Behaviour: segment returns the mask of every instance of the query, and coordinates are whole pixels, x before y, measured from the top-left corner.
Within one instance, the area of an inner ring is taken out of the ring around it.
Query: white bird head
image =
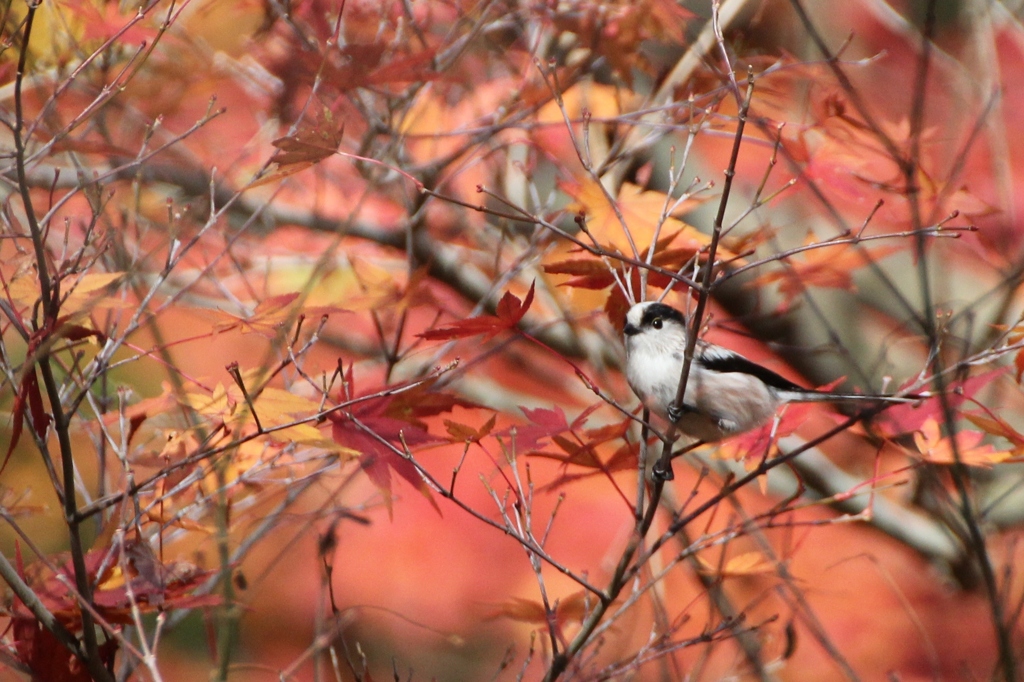
[[[626,352],[631,353],[641,349],[666,352],[680,352],[685,345],[686,335],[686,320],[684,315],[675,308],[656,301],[648,301],[635,304],[627,313],[624,329]]]

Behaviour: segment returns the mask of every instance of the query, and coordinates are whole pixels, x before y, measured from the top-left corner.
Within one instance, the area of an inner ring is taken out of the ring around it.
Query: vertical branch
[[[52,312],[51,305],[57,298],[53,294],[50,276],[47,265],[44,240],[40,225],[33,209],[26,169],[26,144],[22,136],[25,126],[23,100],[23,84],[27,61],[28,47],[38,3],[31,1],[28,5],[21,51],[16,74],[14,94],[15,108],[15,118],[13,132],[15,147],[15,162],[19,188],[29,228],[36,260],[44,313],[48,314]]]
[[[227,472],[231,460],[229,451],[214,464],[217,483],[215,522],[216,543],[220,568],[218,578],[220,582],[224,601],[224,605],[218,614],[217,629],[217,669],[213,679],[219,682],[227,682],[232,650],[237,633],[237,622],[238,616],[232,577],[230,543],[230,500],[227,489]]]
[[[926,9],[925,26],[922,35],[922,48],[915,77],[913,98],[910,115],[909,150],[906,158],[896,157],[904,176],[904,187],[911,215],[911,226],[915,231],[915,253],[919,280],[923,301],[923,325],[932,347],[933,361],[938,362],[936,325],[934,319],[934,304],[930,285],[929,266],[926,251],[927,239],[922,229],[920,209],[920,187],[917,176],[920,168],[920,138],[923,126],[932,41],[936,17],[936,0],[929,0]],[[936,380],[941,381],[941,375]]]
[[[692,318],[685,351],[683,366],[674,404],[678,406],[682,405],[695,350],[705,311],[710,295],[714,278],[716,252],[723,228],[725,212],[727,207],[744,130],[748,114],[754,87],[754,75],[750,69],[747,80],[747,89],[738,114],[738,122],[728,167],[725,171],[725,179],[722,193],[707,254],[707,260],[699,278],[698,299]],[[675,424],[669,426],[661,458],[657,465],[659,471],[670,477],[672,452],[671,444],[675,435]]]
[[[70,436],[70,415],[64,413],[59,387],[55,378],[49,349],[40,350],[37,360],[52,412],[53,426],[60,448],[63,485],[63,511],[69,534],[69,543],[76,587],[86,605],[80,610],[81,614],[86,666],[95,680],[104,682],[112,679],[100,656],[94,620],[89,608],[92,603],[92,588],[85,561],[85,552],[80,533],[75,486],[75,467]],[[40,288],[43,317],[41,325],[36,319],[37,330],[45,330],[51,334],[55,329],[60,306],[59,285],[52,280],[49,273],[44,234],[34,211],[26,170],[26,141],[22,138],[25,127],[23,88],[29,43],[38,4],[29,2],[14,88],[15,116],[13,135],[15,146],[15,162],[20,192],[36,259]]]
[[[70,439],[69,418],[64,414],[60,400],[60,393],[53,373],[50,359],[48,355],[40,359],[40,367],[46,389],[51,404],[54,431],[57,435],[61,454],[65,522],[68,526],[70,551],[74,568],[76,587],[86,604],[92,605],[92,587],[85,562],[85,552],[80,533],[80,522],[78,518],[75,485],[73,450]],[[96,680],[105,680],[109,678],[99,656],[97,637],[92,616],[87,608],[81,610],[83,634],[90,671]],[[104,672],[97,676],[98,671]]]
[[[636,554],[653,523],[666,480],[655,476],[646,511],[642,514],[637,510],[638,521],[636,529],[621,556],[602,599],[584,621],[579,632],[563,652],[554,657],[545,677],[545,682],[552,682],[561,676],[579,651],[585,646],[612,604],[635,571],[629,569]],[[738,125],[718,211],[708,252],[708,256],[699,290],[698,306],[694,315],[694,327],[689,339],[680,383],[676,401],[680,401],[684,392],[702,315],[711,289],[717,245],[720,238],[740,146],[754,87],[753,73],[748,71],[748,87],[738,115]],[[675,427],[670,425],[661,459],[657,466],[663,471],[669,471],[672,450],[671,445],[674,435]]]
[[[957,437],[956,413],[947,395],[938,328],[935,319],[934,300],[930,285],[929,263],[926,250],[927,240],[922,224],[919,183],[921,135],[923,130],[928,76],[931,62],[932,42],[935,30],[937,0],[929,0],[925,9],[925,17],[921,40],[921,50],[915,77],[913,99],[910,117],[910,145],[907,157],[901,164],[904,176],[904,183],[915,236],[915,252],[919,285],[922,291],[923,327],[929,343],[931,368],[954,460],[950,473],[958,497],[960,514],[967,529],[970,545],[981,572],[998,645],[999,668],[1004,681],[1013,682],[1017,679],[1014,642],[1004,612],[1003,601],[973,498],[970,473],[962,458]]]

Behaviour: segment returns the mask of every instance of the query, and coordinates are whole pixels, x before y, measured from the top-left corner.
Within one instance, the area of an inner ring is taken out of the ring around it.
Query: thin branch
[[[746,93],[738,115],[737,128],[734,139],[729,164],[725,172],[725,179],[717,213],[713,226],[713,230],[707,253],[707,259],[703,269],[696,306],[691,317],[683,365],[674,404],[681,407],[684,403],[684,398],[695,350],[702,326],[704,313],[707,306],[715,275],[715,261],[739,153],[754,88],[753,72],[749,71]],[[675,434],[675,424],[668,428],[661,458],[657,465],[657,475],[671,479],[672,444]]]

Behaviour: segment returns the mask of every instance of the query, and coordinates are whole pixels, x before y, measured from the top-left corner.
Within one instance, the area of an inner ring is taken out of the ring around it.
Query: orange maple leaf
[[[1011,453],[1006,451],[997,451],[991,444],[982,444],[984,432],[959,429],[956,434],[956,450],[961,463],[971,466],[989,467],[1010,458]],[[954,455],[953,442],[949,437],[943,436],[938,422],[930,417],[914,435],[914,441],[923,459],[936,464],[952,464],[956,462]]]
[[[903,249],[902,245],[874,248],[868,252],[859,250],[847,244],[837,245],[827,245],[826,241],[823,246],[806,251],[786,260],[784,267],[762,275],[752,282],[752,286],[757,287],[778,282],[780,291],[788,300],[802,293],[809,287],[835,288],[854,290],[853,273],[870,261],[877,261]],[[805,244],[811,245],[815,243],[813,234],[809,234]]]
[[[513,597],[497,605],[486,617],[492,619],[504,617],[515,621],[540,625],[547,625],[551,619],[542,602],[517,597]],[[553,620],[560,628],[570,622],[580,622],[586,616],[587,594],[581,590],[559,599],[553,606]]]
[[[984,414],[964,412],[963,416],[968,420],[988,434],[1006,439],[1013,445],[1012,454],[1016,457],[1024,452],[1024,435],[1019,432],[1007,422],[991,412]]]
[[[608,197],[596,181],[588,178],[575,183],[563,182],[560,188],[575,199],[566,209],[573,212],[583,212],[587,219],[587,230],[600,245],[631,256],[635,245],[639,256],[643,257],[655,236],[666,205],[672,206],[674,200],[663,193],[643,188],[630,183],[624,183],[613,206]],[[680,245],[697,250],[710,243],[710,237],[683,221],[670,215],[666,217],[660,228],[660,234],[680,233],[686,244]],[[675,213],[683,213],[711,198],[707,197],[692,198],[675,208]],[[717,253],[724,258],[734,258],[734,254],[720,245]]]
[[[478,443],[484,438],[491,433],[496,423],[497,413],[494,413],[487,422],[478,429],[447,419],[443,420],[447,431],[452,436],[452,442]]]

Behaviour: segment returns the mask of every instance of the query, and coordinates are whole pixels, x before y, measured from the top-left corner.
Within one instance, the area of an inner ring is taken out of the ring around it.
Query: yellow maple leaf
[[[223,383],[218,383],[212,394],[192,393],[187,393],[181,399],[182,404],[205,416],[229,416],[233,414],[238,402],[231,397]]]
[[[701,558],[697,558],[701,566],[700,571],[707,574],[725,577],[735,577],[771,574],[776,571],[775,565],[759,552],[753,551],[740,554],[728,560],[721,566],[710,564]]]
[[[305,416],[317,413],[319,406],[316,402],[280,388],[269,387],[262,390],[254,402],[256,409],[260,411],[261,420],[266,412],[267,419],[279,420],[285,417]]]
[[[83,274],[77,277],[65,277],[61,282],[62,299],[61,316],[71,316],[95,307],[107,288],[122,278],[125,273],[119,272],[99,272]],[[10,297],[20,307],[31,307],[40,299],[39,281],[34,270],[26,270],[18,274],[9,286]],[[116,301],[112,301],[111,306],[119,305]]]

